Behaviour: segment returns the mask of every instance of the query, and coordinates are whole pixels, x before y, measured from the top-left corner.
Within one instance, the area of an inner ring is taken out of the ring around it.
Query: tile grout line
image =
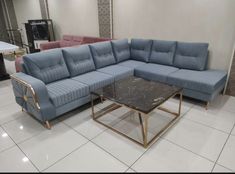
[[[62,123],[71,128],[75,131],[80,135],[89,140],[88,141],[88,142],[80,146],[76,149],[67,155],[63,158],[59,160],[47,168],[47,169],[55,164],[69,155],[80,148],[81,147],[90,142],[91,142],[108,153],[107,151],[97,145],[93,142],[91,141],[94,139],[98,136],[103,133],[107,130],[109,129],[106,129],[90,140],[86,137],[78,132],[74,129],[62,121],[61,121]],[[194,106],[195,105],[191,106],[189,110],[186,112],[185,113],[182,117],[183,118],[185,118],[184,116],[194,107]],[[30,139],[35,136],[39,135],[41,133],[37,134],[28,139],[25,140],[19,143],[19,144]],[[130,168],[127,164],[128,168],[126,171],[129,169],[130,169],[134,170],[131,167],[135,162],[130,166]],[[20,148],[17,143],[15,143],[15,141],[10,137],[13,141],[18,148]],[[16,120],[20,118],[18,116],[17,118],[9,121],[10,122]],[[140,156],[142,156],[150,149],[148,149]],[[227,139],[228,140],[230,135],[232,134],[230,133]],[[5,122],[3,125],[7,124],[8,122]],[[187,120],[194,121],[189,119],[188,119],[186,117]],[[113,156],[113,155],[109,153],[111,155],[115,158],[117,159],[117,158]],[[111,115],[116,116],[115,114],[111,114]],[[31,160],[29,161],[34,165]],[[207,125],[201,124],[205,126]],[[138,157],[138,159],[136,161],[140,159]],[[119,160],[119,161],[123,163],[123,162]],[[153,144],[149,147],[150,148]],[[123,164],[127,165],[125,163]],[[232,132],[233,128],[231,131]],[[226,142],[224,145],[225,146]],[[21,149],[20,150],[23,152]],[[221,153],[223,150],[222,148],[222,150]],[[218,158],[217,161],[219,158],[218,156]],[[210,128],[212,128],[211,126]],[[3,130],[5,130],[4,128]],[[221,132],[223,132],[222,130]],[[196,155],[198,155],[197,153]],[[36,168],[37,170],[37,167]]]
[[[49,166],[42,170],[43,171],[44,171],[51,167],[68,156],[79,149],[91,141],[86,137],[81,134],[72,128],[61,120],[56,120],[58,121],[57,124],[60,123],[64,125],[75,132],[76,133],[81,136],[87,140],[87,142],[83,144],[76,148],[66,155],[61,158],[57,160],[55,161],[57,162],[55,162]]]
[[[118,158],[112,154],[110,152],[106,150],[102,147],[96,143],[92,141],[90,141],[90,142],[102,150],[106,153],[108,154],[117,160],[121,163],[123,164],[127,167],[127,171],[130,167],[129,165],[122,161]]]
[[[81,145],[69,153],[63,157],[59,159],[55,162],[44,169],[43,168],[42,172],[46,172],[44,171],[46,170],[53,166],[67,157],[76,151],[84,146],[90,142],[91,141],[87,141],[87,142]]]
[[[210,126],[202,123],[198,121],[196,121],[186,117],[183,118],[189,120],[198,124],[200,124],[207,127],[217,130],[224,133],[229,134],[229,133],[224,131]],[[192,109],[194,107],[193,105]],[[233,112],[228,112],[230,113],[231,113]],[[225,111],[227,112],[229,111]],[[212,112],[212,114],[213,114],[213,113]],[[234,122],[235,124],[235,121]],[[232,128],[233,130],[233,127]]]
[[[151,148],[149,147],[152,147],[155,142],[151,144],[146,150],[147,151],[144,151],[142,155],[140,155],[138,159],[134,161],[134,163],[133,162],[131,166],[130,164],[130,166],[125,163],[121,161],[123,163],[129,167],[126,171],[129,169],[130,169],[130,168],[136,172],[133,168],[131,168],[142,156]],[[103,150],[111,155],[115,158],[119,160],[120,161],[119,159],[109,152],[104,149],[104,148],[99,146],[99,145],[92,141],[94,138],[95,140],[95,136],[91,141],[99,147],[103,149]],[[178,121],[182,118],[184,117],[182,116],[184,116],[192,109],[193,105],[190,107],[189,108],[181,117]],[[123,120],[123,119],[118,122],[118,123]],[[109,129],[104,130],[106,131]],[[96,138],[98,136],[97,134]],[[162,136],[158,137],[161,138],[161,137]],[[114,125],[116,125],[115,123]]]
[[[137,173],[137,171],[136,171],[130,167],[123,173],[127,173],[127,172],[129,169],[134,171],[134,173]]]
[[[235,111],[226,110],[224,109],[218,108],[218,110],[223,110],[221,111],[229,112],[231,114],[235,114]],[[203,109],[203,106],[195,104],[193,107],[202,107]],[[211,104],[208,109],[209,111],[210,107],[211,106],[212,106]],[[214,107],[215,107],[215,106],[214,105]]]
[[[15,147],[19,147],[17,148],[26,156],[24,157],[28,157],[27,158],[30,162],[32,165],[33,166],[34,166],[37,171],[40,172],[40,171],[37,167],[32,161],[24,152],[20,147],[13,139],[10,135],[9,136],[15,144],[17,146]],[[5,132],[7,131],[3,128],[3,129]],[[13,147],[12,146],[12,148],[13,148]]]
[[[163,136],[161,135],[158,140],[151,143],[150,145],[143,154],[138,157],[140,158],[138,158],[134,161],[130,167],[132,170],[133,168],[132,167],[137,161],[143,157],[146,152],[147,154],[147,150],[148,152],[149,150],[154,144],[158,142],[162,139],[165,139],[161,137]],[[192,105],[191,107],[189,107],[188,111],[185,112],[177,122],[178,122],[192,109]],[[174,126],[173,124],[172,126]]]
[[[94,142],[91,140],[93,140],[97,137],[102,134],[109,129],[107,128],[103,131],[101,132],[91,139],[88,138],[83,135],[75,129],[65,123],[64,124],[74,130],[74,131],[80,135],[81,135],[87,139],[88,140],[88,144],[89,142],[93,144],[104,151],[106,153],[107,153],[116,159],[120,162],[122,163],[129,168],[129,166],[125,163],[113,155],[109,152],[107,151],[103,148]]]
[[[194,120],[193,120],[189,118],[184,117],[185,120],[190,121],[196,124],[209,128],[213,129],[222,133],[226,133],[225,134],[229,135],[229,133],[219,129],[212,127],[207,125]],[[234,123],[235,123],[235,122],[234,121]]]
[[[9,123],[14,121],[20,118],[21,117],[25,117],[27,115],[22,115],[24,116],[19,116],[11,120],[9,120],[0,124],[0,126],[2,126]],[[21,112],[20,110],[19,112]]]
[[[216,161],[215,162],[215,163],[211,171],[211,173],[214,169],[216,165],[216,164],[220,164],[218,163],[217,163],[224,149],[229,139],[229,137],[230,137],[232,132],[235,127],[235,124],[234,124],[232,129],[229,134],[223,146],[221,151],[218,156]],[[226,166],[225,168],[227,168]],[[228,167],[228,169],[229,169],[229,168]],[[230,168],[230,170],[231,170],[231,169]]]
[[[89,143],[91,143],[96,146],[100,149],[104,151],[104,152],[109,154],[110,155],[114,158],[116,159],[123,164],[128,167],[129,167],[128,165],[121,161],[111,154],[96,144],[89,139],[83,135],[73,128],[62,121],[62,123],[66,125],[68,127],[74,131],[78,134],[82,136],[83,137],[88,140],[88,141],[74,150],[62,158],[58,160],[54,163],[52,164],[48,167],[41,171],[44,171],[51,167],[68,156],[71,155],[71,154],[79,149]],[[94,138],[98,136],[107,130],[107,129],[105,130],[96,136]]]
[[[16,147],[16,143],[13,141],[11,141],[15,144],[11,146],[6,148],[6,149],[1,150],[0,153],[0,154],[14,147],[15,145]],[[1,125],[0,124],[0,128],[6,133],[7,133]],[[13,139],[7,134],[11,140]]]
[[[44,132],[44,131],[48,131],[47,130],[43,125],[43,124],[39,122],[37,123],[41,125],[39,126],[42,126],[45,130],[42,132],[35,133],[34,135],[28,138],[17,143],[14,141],[16,144],[17,145],[22,144],[27,141],[33,138],[38,136]],[[25,115],[30,117],[32,116],[29,115]],[[57,123],[60,123],[59,119]],[[4,129],[6,133],[8,131]],[[17,120],[15,119],[16,120],[11,120],[13,121]],[[32,119],[34,119],[33,117]]]
[[[226,167],[218,163],[215,163],[215,165],[218,165],[232,172],[235,172],[233,170]],[[212,172],[213,172],[213,171],[212,170]]]
[[[205,160],[209,161],[213,163],[214,163],[216,162],[206,157],[196,153],[191,150],[188,149],[183,146],[180,145],[168,139],[164,138],[161,139],[164,139],[165,141],[169,141],[168,142],[177,146],[180,147],[180,148],[192,153],[195,155],[205,159]]]

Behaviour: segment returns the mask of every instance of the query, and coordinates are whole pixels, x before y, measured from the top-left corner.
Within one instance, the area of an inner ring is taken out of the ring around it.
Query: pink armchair
[[[97,42],[112,40],[113,39],[107,38],[92,37],[86,36],[81,36],[67,35],[63,35],[63,39],[62,40],[54,41],[46,43],[44,43],[40,44],[40,49],[41,51],[50,49],[59,48],[75,46],[85,44]],[[21,66],[23,59],[22,61],[22,57],[17,57],[15,61],[15,64],[16,72],[21,72],[22,70]]]
[[[101,38],[97,37],[83,36],[66,35],[63,35],[63,39],[58,41],[56,41],[45,43],[40,44],[40,49],[43,50],[51,49],[56,48],[68,47],[78,45],[84,44],[97,42],[111,40],[110,38]]]

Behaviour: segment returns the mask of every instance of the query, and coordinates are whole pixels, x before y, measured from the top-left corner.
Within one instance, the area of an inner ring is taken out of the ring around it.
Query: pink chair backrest
[[[62,40],[68,41],[72,41],[73,40],[73,36],[71,35],[63,35],[63,39]]]

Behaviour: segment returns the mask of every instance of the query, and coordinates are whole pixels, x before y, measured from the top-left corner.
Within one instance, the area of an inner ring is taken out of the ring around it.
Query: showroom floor
[[[112,171],[116,172],[167,171],[215,171],[213,172],[222,171],[226,172],[235,171],[235,131],[234,127],[235,121],[235,98],[227,96],[219,96],[211,105],[207,111],[201,104],[187,100],[183,102],[182,117],[172,128],[155,143],[147,149],[141,147],[123,137],[118,135],[95,122],[91,118],[91,109],[86,107],[79,108],[67,114],[52,122],[53,126],[51,130],[47,130],[37,121],[24,112],[21,112],[21,108],[15,103],[10,81],[0,82],[0,172],[7,171],[82,171]],[[107,116],[105,121],[113,122],[115,126],[135,136],[141,135],[138,123],[134,116],[115,122],[114,119],[118,120],[121,114],[128,111],[124,108],[120,108]],[[157,123],[153,120],[159,115],[164,115],[160,110],[151,115],[151,129],[157,128]],[[172,99],[164,105],[171,109],[176,109],[178,105],[178,99]],[[109,103],[107,101],[102,104],[96,104],[97,111]]]

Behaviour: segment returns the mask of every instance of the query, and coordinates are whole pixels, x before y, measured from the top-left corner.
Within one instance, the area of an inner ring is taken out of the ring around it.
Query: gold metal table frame
[[[95,113],[94,110],[94,97],[92,96],[98,96],[100,99],[102,103],[104,99],[110,100],[107,98],[102,97],[104,96],[98,95],[92,92],[91,95],[92,115],[93,120],[102,125],[121,135],[138,144],[146,148],[152,143],[156,140],[172,126],[180,117],[181,112],[182,96],[182,89],[181,91],[176,93],[171,96],[164,102],[161,105],[167,101],[168,99],[172,98],[177,95],[181,96],[180,97],[179,102],[178,112],[175,112],[163,107],[159,106],[155,108],[150,112],[147,114],[135,109],[129,107],[125,105],[115,102],[111,100],[109,101],[113,102],[111,105],[107,106],[99,111]],[[98,120],[98,119],[106,114],[115,110],[123,106],[124,106],[130,109],[133,111],[138,113],[143,139],[143,143],[140,142],[123,133],[104,123]],[[156,108],[163,111],[174,115],[175,117],[150,140],[149,141],[147,140],[148,136],[148,122],[149,114]]]

